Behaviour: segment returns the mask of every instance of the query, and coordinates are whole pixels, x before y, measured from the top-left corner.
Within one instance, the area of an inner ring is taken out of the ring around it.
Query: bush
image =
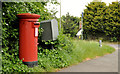
[[[54,68],[60,68],[65,67],[69,65],[69,61],[68,60],[69,58],[68,57],[71,53],[73,48],[73,44],[71,42],[68,38],[69,37],[67,37],[61,33],[60,34],[58,37],[58,39],[53,43],[56,43],[55,47],[57,48],[55,49],[41,49],[43,48],[39,47],[39,52],[38,50],[39,54],[38,52],[39,56],[39,64],[44,68],[48,67],[49,65]]]
[[[118,8],[120,4],[117,2],[111,2],[113,3],[108,6],[105,6],[107,5],[103,2],[90,2],[92,3],[88,4],[87,9],[84,10],[84,15],[83,22],[84,20],[83,26],[84,30],[84,34],[91,35],[94,37],[96,37],[95,39],[99,37],[105,36],[106,37],[110,37],[107,39],[111,39],[115,38],[117,39],[113,41],[118,41],[119,38],[120,40],[119,36],[120,38],[120,31],[119,33],[120,29],[119,31],[120,26],[120,22],[119,15],[120,17],[119,11],[120,9]]]
[[[75,37],[79,29],[79,23],[80,19],[78,17],[70,16],[69,12],[68,14],[67,12],[66,16],[62,16],[62,23],[63,27],[62,25],[63,29],[63,33],[69,36],[74,37]]]

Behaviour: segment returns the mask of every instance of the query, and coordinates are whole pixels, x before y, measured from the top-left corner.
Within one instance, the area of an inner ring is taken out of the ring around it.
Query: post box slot
[[[39,23],[35,23],[34,25],[39,25]]]

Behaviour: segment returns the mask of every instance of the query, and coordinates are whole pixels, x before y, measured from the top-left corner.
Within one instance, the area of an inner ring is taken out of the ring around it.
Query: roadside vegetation
[[[92,59],[98,56],[104,56],[105,54],[109,54],[115,51],[115,49],[114,48],[109,46],[104,43],[102,43],[102,47],[99,46],[99,42],[97,41],[88,41],[76,39],[74,39],[72,40],[74,45],[75,45],[75,49],[72,50],[74,50],[74,54],[75,52],[78,57],[79,59],[80,57],[82,62],[83,61],[87,59],[88,57],[88,59]]]
[[[59,43],[55,45],[59,48],[53,49],[44,49],[39,46],[38,49],[38,66],[31,68],[30,68],[23,64],[21,60],[19,60],[18,53],[19,52],[12,53],[12,55],[9,53],[5,53],[3,58],[2,67],[3,65],[2,70],[4,72],[55,72],[61,69],[69,66],[75,64],[82,62],[86,60],[95,58],[99,56],[104,56],[105,54],[109,54],[115,51],[115,49],[107,45],[104,44],[104,42],[102,47],[99,47],[99,43],[94,41],[87,41],[76,39],[71,39],[66,36],[62,34],[60,34],[57,41],[55,42],[57,43]]]

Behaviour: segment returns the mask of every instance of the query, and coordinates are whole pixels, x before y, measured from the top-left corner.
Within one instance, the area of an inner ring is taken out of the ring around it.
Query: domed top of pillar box
[[[36,14],[27,13],[23,13],[21,14],[17,14],[17,17],[20,19],[39,19],[40,17],[40,15]]]

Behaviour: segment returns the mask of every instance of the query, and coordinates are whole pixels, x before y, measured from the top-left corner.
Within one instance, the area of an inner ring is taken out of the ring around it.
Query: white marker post
[[[102,47],[102,40],[99,40],[99,46]]]

